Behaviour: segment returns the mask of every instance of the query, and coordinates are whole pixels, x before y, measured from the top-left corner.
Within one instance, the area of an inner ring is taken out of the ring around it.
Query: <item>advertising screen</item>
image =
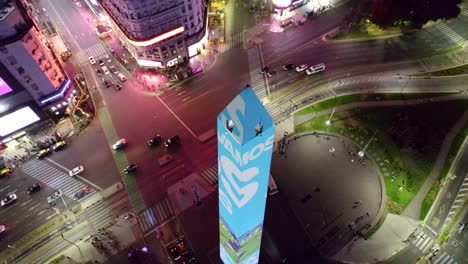
[[[217,123],[218,135],[219,199],[220,243],[220,256],[224,264],[239,263],[258,263],[269,176],[274,138],[274,126],[271,118],[250,87],[246,88],[228,105],[218,117]],[[228,124],[233,124],[232,129],[228,129]]]
[[[5,136],[10,134],[31,124],[40,120],[39,116],[29,107],[27,106],[13,112],[0,118],[0,136]]]
[[[10,92],[13,91],[9,85],[0,77],[0,96],[1,96]]]

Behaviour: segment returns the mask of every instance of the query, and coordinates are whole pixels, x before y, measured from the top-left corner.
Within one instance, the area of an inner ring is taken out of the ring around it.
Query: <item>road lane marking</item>
[[[194,101],[199,99],[205,95],[210,93],[211,91],[211,90],[206,92],[202,94],[201,94],[190,100],[185,103],[188,104]]]
[[[155,96],[157,100],[159,100],[160,103],[176,118],[189,132],[192,136],[198,139],[198,136],[182,121],[177,115],[159,96]]]
[[[9,185],[1,189],[0,190],[1,191],[3,191],[9,188],[10,187],[12,186],[10,185]]]
[[[37,204],[28,209],[28,211],[31,211],[35,208],[41,205],[42,204]]]
[[[34,200],[30,199],[29,200],[22,203],[21,204],[20,206],[23,206],[31,202],[32,201]]]
[[[191,97],[192,96],[187,96],[189,97],[185,97],[184,99],[181,100],[184,102],[190,99]]]

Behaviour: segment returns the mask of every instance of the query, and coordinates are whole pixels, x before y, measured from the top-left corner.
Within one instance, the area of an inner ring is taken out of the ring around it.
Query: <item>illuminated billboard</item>
[[[29,107],[24,107],[4,116],[0,117],[0,136],[3,137],[23,128],[40,120],[39,116]]]
[[[10,92],[13,91],[11,87],[0,77],[0,96],[1,96]]]
[[[219,205],[220,243],[220,257],[225,264],[238,263],[258,263],[266,202],[269,175],[274,137],[274,125],[271,117],[250,87],[246,87],[239,95],[234,98],[218,116],[217,121],[218,145]]]

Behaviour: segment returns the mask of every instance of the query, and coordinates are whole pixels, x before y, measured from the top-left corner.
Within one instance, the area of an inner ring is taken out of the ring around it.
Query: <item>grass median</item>
[[[399,107],[355,109],[334,113],[331,127],[325,126],[325,121],[330,118],[330,114],[319,116],[296,126],[294,132],[302,132],[320,130],[340,134],[352,140],[362,147],[368,142],[374,132],[377,131],[375,138],[369,145],[366,158],[371,157],[376,161],[384,177],[387,199],[387,210],[392,213],[401,214],[405,208],[415,196],[431,171],[442,142],[446,134],[466,108],[466,101],[450,101],[448,102],[431,103],[420,105]],[[301,114],[332,108],[335,105],[333,101],[319,103]],[[343,102],[353,101],[357,95],[347,96]]]

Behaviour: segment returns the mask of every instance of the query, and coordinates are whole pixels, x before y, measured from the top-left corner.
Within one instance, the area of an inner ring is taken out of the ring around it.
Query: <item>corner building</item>
[[[205,43],[207,6],[205,0],[99,0],[99,3],[110,19],[110,21],[121,43],[124,44],[140,66],[147,67],[170,67],[188,60],[199,53]]]
[[[14,140],[32,130],[39,125],[51,120],[56,121],[67,115],[70,103],[73,99],[74,89],[71,81],[65,73],[57,57],[53,52],[38,25],[31,17],[31,10],[19,0],[0,0],[0,145]]]

